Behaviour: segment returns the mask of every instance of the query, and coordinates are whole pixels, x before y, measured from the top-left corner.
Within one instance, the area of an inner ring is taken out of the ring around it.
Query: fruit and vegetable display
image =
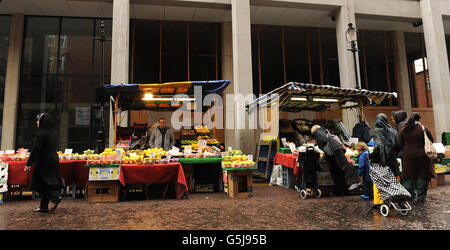
[[[29,153],[27,149],[21,148],[16,151],[12,150],[1,151],[0,154],[0,160],[3,161],[27,161],[29,156]]]
[[[240,150],[229,150],[227,155],[222,157],[222,166],[224,169],[231,168],[253,168],[255,167],[255,163],[253,160],[249,160],[249,159],[248,155],[244,155]]]
[[[207,126],[194,126],[194,129],[186,129],[182,128],[180,136],[181,144],[184,145],[188,145],[197,144],[199,140],[205,140],[208,145],[216,145],[220,143],[211,133]]]

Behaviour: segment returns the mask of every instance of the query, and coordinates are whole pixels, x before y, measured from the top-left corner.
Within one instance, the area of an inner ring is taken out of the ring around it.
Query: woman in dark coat
[[[324,129],[317,125],[315,125],[311,130],[312,134],[316,140],[319,147],[325,154],[325,160],[329,163],[330,167],[330,173],[333,179],[334,183],[334,194],[338,196],[347,195],[349,190],[353,190],[360,185],[360,181],[356,170],[350,164],[345,156],[345,149],[340,142],[335,139]]]
[[[433,142],[434,138],[428,129],[424,127],[420,124],[420,114],[413,112],[406,125],[400,132],[399,137],[399,143],[403,153],[402,166],[402,184],[410,193],[413,199],[416,197],[415,188],[417,189],[417,201],[422,203],[425,202],[430,178],[437,178],[430,158],[426,155],[424,147],[425,143],[424,136],[424,129],[429,139]]]
[[[397,159],[398,151],[399,153],[398,135],[397,131],[390,126],[388,122],[387,117],[384,113],[379,113],[376,118],[374,133],[373,140],[374,138],[374,147],[373,151],[369,156],[370,162],[376,163],[380,165],[385,167],[389,167],[390,171],[397,177],[397,180],[400,180],[400,176],[399,165]],[[374,205],[379,205],[383,203],[383,202],[376,186],[374,182]]]
[[[375,145],[374,149],[372,153],[369,157],[371,161],[377,162],[383,166],[388,166],[393,174],[396,176],[400,176],[399,165],[397,159],[397,155],[399,151],[398,135],[397,131],[390,126],[387,119],[386,115],[382,113],[377,115],[375,125],[374,134],[373,138],[374,138]]]
[[[29,158],[26,164],[25,170],[30,172],[32,163],[33,165],[31,188],[32,190],[36,190],[41,196],[40,207],[33,212],[47,212],[55,210],[62,198],[60,196],[59,191],[63,186],[63,181],[60,175],[59,168],[59,159],[57,153],[57,135],[54,126],[54,122],[50,115],[46,113],[43,113],[37,116],[38,121],[37,122],[38,130],[33,141]],[[49,210],[48,205],[50,200],[51,201],[56,204]]]

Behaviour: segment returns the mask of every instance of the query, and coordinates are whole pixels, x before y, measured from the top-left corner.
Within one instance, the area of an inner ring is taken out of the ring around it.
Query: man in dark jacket
[[[25,171],[31,171],[31,165],[33,164],[32,178],[31,185],[31,189],[37,191],[41,197],[40,206],[39,208],[34,210],[34,212],[50,212],[54,211],[62,199],[58,191],[63,187],[63,181],[60,175],[59,168],[59,159],[57,153],[57,135],[54,129],[54,122],[50,115],[46,113],[43,113],[37,116],[37,124],[38,130],[33,141],[29,158],[26,164]],[[55,204],[49,211],[48,205],[51,200]]]

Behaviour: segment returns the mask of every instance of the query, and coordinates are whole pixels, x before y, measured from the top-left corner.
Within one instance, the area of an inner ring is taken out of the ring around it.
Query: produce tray
[[[116,167],[120,167],[121,164],[86,164],[85,167],[89,168],[93,167],[98,168],[105,168]]]
[[[178,161],[179,163],[184,164],[211,164],[220,163],[222,162],[222,158],[179,158]]]
[[[291,152],[290,148],[284,148],[280,147],[278,150],[279,153],[288,154],[292,153]]]
[[[255,169],[255,171],[259,168],[221,168],[225,171],[254,171]]]

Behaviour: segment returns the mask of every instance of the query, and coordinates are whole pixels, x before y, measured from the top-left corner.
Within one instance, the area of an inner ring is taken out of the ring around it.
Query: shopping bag
[[[276,185],[281,186],[283,185],[282,178],[282,165],[277,164],[279,165],[274,165],[273,168],[269,185],[271,186]]]
[[[422,127],[424,135],[424,142],[425,140],[424,148],[426,155],[431,159],[435,159],[437,158],[437,154],[436,150],[431,141],[428,137],[425,129],[423,125]]]
[[[412,195],[402,186],[398,180],[391,171],[389,167],[380,165],[379,163],[371,162],[370,161],[371,167],[369,170],[369,175],[377,188],[373,191],[378,190],[382,200],[384,202],[395,199],[408,198]]]

